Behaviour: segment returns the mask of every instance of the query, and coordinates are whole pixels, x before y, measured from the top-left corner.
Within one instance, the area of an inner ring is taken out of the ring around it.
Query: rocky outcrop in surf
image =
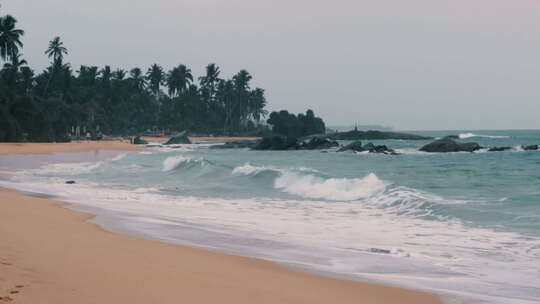
[[[307,140],[302,141],[300,144],[300,148],[303,149],[309,150],[328,149],[340,146],[336,140],[332,140],[323,136],[314,136]]]
[[[258,144],[259,140],[241,140],[239,141],[231,141],[220,145],[216,145],[209,147],[212,149],[234,149],[249,148],[253,148]]]
[[[539,145],[530,145],[528,146],[522,146],[522,149],[526,151],[540,150],[539,149]]]
[[[511,147],[493,147],[489,149],[488,148],[488,152],[500,152],[510,150],[513,148]]]
[[[356,141],[339,149],[337,152],[351,151],[358,152],[380,153],[384,154],[397,155],[398,153],[394,150],[390,148],[389,148],[385,145],[374,145],[373,143],[369,143],[365,145],[362,145],[361,141]]]
[[[420,151],[428,152],[433,153],[459,152],[473,152],[482,149],[482,148],[479,144],[474,142],[462,143],[456,141],[448,137],[446,137],[435,141],[420,148]]]
[[[190,139],[188,137],[186,132],[180,132],[170,138],[164,145],[183,144],[190,144],[192,143]]]
[[[265,137],[254,146],[252,150],[316,150],[327,149],[340,146],[335,140],[332,140],[324,136],[314,136],[303,139],[305,140],[300,140],[293,138],[282,136],[272,136],[270,137]]]

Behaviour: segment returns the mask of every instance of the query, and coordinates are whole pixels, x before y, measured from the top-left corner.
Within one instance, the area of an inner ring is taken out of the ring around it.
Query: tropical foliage
[[[321,118],[315,116],[313,110],[307,110],[305,115],[301,113],[297,115],[292,114],[285,110],[277,112],[272,112],[269,117],[268,124],[272,125],[274,133],[289,137],[294,138],[315,134],[324,134],[326,130],[325,124]]]
[[[221,71],[216,64],[208,64],[205,75],[197,79],[186,65],[180,64],[168,71],[156,63],[144,70],[136,66],[128,72],[122,69],[114,70],[110,67],[81,66],[76,69],[67,61],[68,50],[60,37],[53,38],[45,49],[45,54],[52,62],[42,73],[36,73],[28,66],[21,53],[24,31],[17,28],[17,19],[8,15],[0,18],[0,58],[3,62],[0,74],[0,141],[56,141],[63,140],[78,127],[95,133],[99,132],[112,135],[130,135],[148,131],[174,131],[187,130],[192,133],[236,135],[257,132],[265,128],[260,122],[267,115],[265,94],[262,88],[251,88],[252,75],[247,70],[241,70],[230,79],[220,78]]]

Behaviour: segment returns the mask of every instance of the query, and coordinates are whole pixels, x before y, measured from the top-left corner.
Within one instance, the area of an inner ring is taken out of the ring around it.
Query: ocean
[[[417,150],[429,141],[384,140],[371,142],[389,146],[401,154],[396,156],[379,154],[320,151],[251,151],[247,149],[211,149],[209,143],[153,148],[145,151],[91,154],[92,161],[78,162],[62,153],[49,157],[40,157],[40,167],[20,166],[36,156],[12,156],[0,158],[0,167],[20,169],[15,171],[0,171],[0,186],[16,188],[35,193],[51,195],[74,204],[71,208],[91,212],[98,215],[93,221],[112,231],[175,243],[270,260],[307,271],[336,277],[384,283],[439,293],[449,303],[540,303],[540,151],[524,151],[520,145],[540,144],[540,131],[515,130],[463,131],[422,131],[415,134],[439,137],[457,133],[462,141],[475,141],[486,147],[511,146],[511,150],[503,152],[445,153],[425,153]],[[71,179],[77,184],[65,184]]]

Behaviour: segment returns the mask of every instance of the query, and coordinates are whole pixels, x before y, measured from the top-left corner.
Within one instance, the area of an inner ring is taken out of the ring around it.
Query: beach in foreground
[[[0,189],[0,249],[0,302],[23,303],[266,303],[441,303],[437,296],[426,293],[379,285],[324,277],[300,272],[266,261],[212,252],[107,232],[96,225],[86,222],[92,215],[65,209],[62,202],[30,196],[7,189]],[[53,153],[56,147],[58,152],[83,151],[80,144],[17,144],[17,150],[7,150],[5,145],[0,147],[3,154],[22,153]],[[129,144],[117,143],[105,147],[98,143],[93,149],[129,150]],[[91,143],[85,143],[85,149],[91,148]]]

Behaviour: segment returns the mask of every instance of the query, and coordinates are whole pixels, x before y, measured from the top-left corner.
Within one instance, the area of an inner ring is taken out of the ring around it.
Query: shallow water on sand
[[[437,136],[456,134],[465,141],[475,141],[484,146],[512,146],[511,151],[437,154],[420,153],[417,148],[430,141],[373,141],[394,148],[402,154],[398,156],[310,151],[263,151],[209,149],[209,145],[185,145],[174,148],[156,148],[150,151],[109,154],[81,162],[73,156],[39,159],[41,167],[1,173],[0,184],[35,192],[52,194],[76,203],[75,208],[98,213],[95,221],[115,231],[149,237],[177,243],[269,259],[313,271],[355,279],[373,280],[441,292],[456,304],[465,301],[476,303],[539,303],[540,293],[540,151],[523,151],[519,145],[540,144],[540,131],[446,131],[442,132],[419,132],[419,134]],[[22,155],[0,158],[0,167],[20,167]],[[78,184],[66,185],[65,180],[75,180]]]

